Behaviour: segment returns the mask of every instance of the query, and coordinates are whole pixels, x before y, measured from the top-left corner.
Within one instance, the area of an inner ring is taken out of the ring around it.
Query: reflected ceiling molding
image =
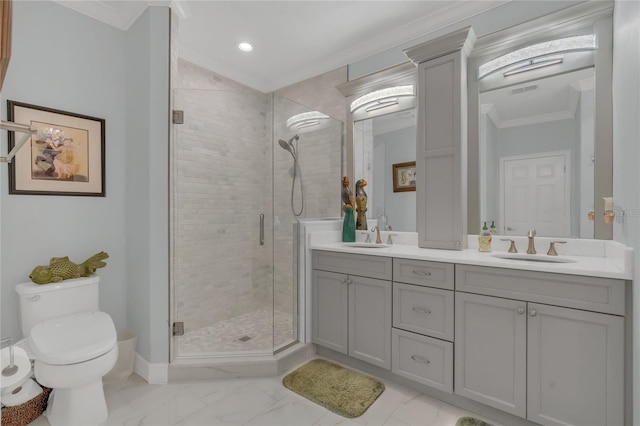
[[[414,85],[401,85],[403,86],[398,86],[381,89],[362,96],[354,100],[351,104],[350,110],[352,113],[361,109],[367,112],[378,110],[399,104],[400,98],[413,97],[415,96]]]
[[[528,46],[506,54],[480,65],[478,71],[478,78],[481,79],[497,71],[510,67],[504,74],[506,76],[560,63],[563,61],[563,57],[558,53],[592,50],[597,49],[597,39],[595,34],[574,36],[549,41]]]
[[[287,128],[302,132],[307,131],[316,130],[316,128],[320,128],[323,124],[327,122],[331,117],[318,111],[311,111],[309,112],[301,113],[290,117],[286,122]]]

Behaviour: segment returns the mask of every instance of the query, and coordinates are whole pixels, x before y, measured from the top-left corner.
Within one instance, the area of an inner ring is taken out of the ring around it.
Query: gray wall
[[[633,359],[634,371],[628,379],[633,380],[634,425],[640,423],[640,325],[640,292],[637,287],[640,282],[640,211],[640,168],[640,151],[638,142],[640,138],[640,82],[638,78],[640,71],[640,2],[616,1],[614,15],[613,105],[613,156],[615,173],[613,178],[614,200],[615,204],[626,211],[623,223],[614,222],[614,239],[624,244],[634,247],[634,261],[633,322]]]
[[[392,226],[392,230],[416,232],[416,191],[402,192],[393,192],[393,175],[392,168],[393,164],[411,161],[415,161],[416,153],[415,141],[416,129],[411,127],[374,136],[374,146],[382,145],[384,149],[384,164],[381,170],[377,161],[374,168],[375,174],[380,177],[375,179],[377,185],[385,189],[383,198],[385,211],[388,218],[388,224]],[[378,156],[378,147],[375,151],[376,159]],[[375,212],[371,212],[372,217]]]
[[[2,337],[21,337],[17,296],[13,288],[17,283],[24,282],[35,265],[48,263],[51,257],[68,255],[76,263],[102,250],[111,254],[106,267],[98,272],[102,278],[100,300],[102,309],[111,315],[118,329],[126,326],[125,292],[128,285],[125,222],[126,152],[125,111],[126,97],[125,88],[124,33],[50,1],[13,2],[13,36],[12,57],[2,92],[2,118],[6,119],[6,99],[14,100],[106,119],[106,197],[8,195],[7,165],[0,165],[2,248]]]
[[[0,172],[2,247],[2,337],[20,337],[18,301],[14,285],[26,280],[34,265],[47,263],[51,257],[67,255],[77,263],[102,249],[110,254],[106,267],[98,272],[102,277],[100,292],[101,309],[111,315],[118,329],[133,329],[138,335],[138,352],[151,362],[168,362],[167,310],[168,306],[167,274],[168,226],[167,212],[168,142],[168,8],[150,7],[128,33],[101,23],[50,1],[14,2],[12,58],[2,93],[2,103],[10,99],[106,119],[106,197],[84,197],[8,195],[5,165]]]
[[[127,325],[138,334],[137,352],[150,362],[168,362],[169,335],[168,322],[169,297],[168,293],[169,205],[168,193],[169,153],[169,30],[170,26],[169,9],[162,7],[149,7],[126,33],[124,54],[126,61],[127,79],[126,126],[127,136],[125,168],[127,172],[126,199],[126,231],[127,275],[129,283],[126,289]]]

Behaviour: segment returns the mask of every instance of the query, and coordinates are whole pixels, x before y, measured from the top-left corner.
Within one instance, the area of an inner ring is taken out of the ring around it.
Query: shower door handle
[[[260,214],[260,223],[259,238],[259,242],[261,246],[264,245],[264,214]]]

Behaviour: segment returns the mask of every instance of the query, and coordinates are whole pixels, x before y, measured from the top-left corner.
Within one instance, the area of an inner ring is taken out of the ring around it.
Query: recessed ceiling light
[[[245,52],[249,52],[253,50],[253,46],[249,43],[245,42],[242,42],[238,44],[238,48],[243,51]]]

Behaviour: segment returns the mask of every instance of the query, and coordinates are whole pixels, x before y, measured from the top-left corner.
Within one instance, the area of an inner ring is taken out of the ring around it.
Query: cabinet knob
[[[525,313],[525,308],[523,307],[521,307],[517,309],[517,313],[521,315]]]
[[[418,313],[426,314],[430,314],[431,312],[429,309],[421,307],[416,307],[418,306],[414,307],[413,306],[412,310]]]
[[[411,358],[414,361],[420,363],[426,364],[430,364],[430,360],[426,358],[416,355],[412,355]]]
[[[413,270],[412,269],[412,273],[415,275],[422,276],[431,276],[431,273],[427,271]]]
[[[530,311],[530,315],[532,316],[536,316],[537,315],[537,311],[535,309],[531,309]]]

